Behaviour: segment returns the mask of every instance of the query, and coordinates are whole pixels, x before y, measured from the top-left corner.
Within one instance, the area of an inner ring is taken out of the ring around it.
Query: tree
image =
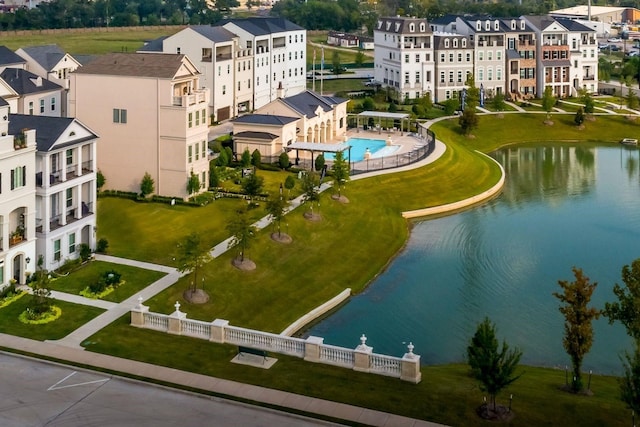
[[[464,135],[469,135],[474,128],[475,130],[478,126],[479,120],[474,108],[467,106],[464,110],[462,114],[459,118],[459,124]]]
[[[216,166],[211,161],[210,165],[209,174],[209,188],[215,188],[219,186],[219,181],[218,170]]]
[[[319,154],[315,159],[314,163],[314,167],[316,171],[320,171],[324,168],[325,164],[325,159],[323,154]]]
[[[253,202],[253,199],[261,193],[264,186],[264,178],[258,176],[255,170],[244,179],[243,178],[241,185],[243,190],[249,197],[251,202]]]
[[[592,321],[600,316],[600,310],[588,306],[597,283],[591,283],[588,277],[584,275],[581,269],[574,267],[572,268],[576,281],[570,282],[561,280],[557,282],[562,289],[562,293],[555,292],[552,294],[562,302],[559,310],[565,318],[563,345],[572,362],[573,378],[571,389],[575,392],[581,391],[583,387],[581,373],[582,361],[591,348],[593,341],[593,330]]]
[[[50,281],[48,272],[43,269],[44,261],[44,257],[39,255],[37,263],[37,270],[35,274],[35,279],[32,285],[32,297],[27,309],[30,317],[37,318],[50,311],[53,304],[53,300],[51,297],[51,292],[49,289],[49,285]]]
[[[336,49],[333,50],[332,59],[333,73],[337,75],[338,74],[342,73],[342,68],[339,51]]]
[[[154,181],[150,174],[146,171],[141,181],[140,188],[141,196],[144,197],[154,192]]]
[[[295,187],[295,179],[292,175],[288,175],[285,180],[284,185],[287,190],[288,190],[288,196],[290,196],[290,195],[291,190]]]
[[[187,191],[190,195],[199,191],[200,187],[200,181],[198,175],[197,175],[192,172],[191,171],[187,184]]]
[[[496,410],[496,395],[507,386],[517,380],[521,375],[514,376],[514,372],[522,355],[521,351],[516,348],[511,350],[504,340],[500,350],[494,326],[489,318],[485,318],[479,325],[467,348],[467,358],[472,374],[480,383],[480,389],[488,393],[490,397],[490,402],[493,410]]]
[[[287,169],[290,165],[290,160],[288,155],[286,152],[282,152],[284,153],[281,153],[278,159],[278,163],[281,169]]]
[[[373,99],[370,97],[365,97],[362,103],[363,110],[370,111],[375,109],[375,105]]]
[[[450,98],[443,103],[445,114],[446,115],[448,116],[453,115],[458,107],[458,102],[456,99]]]
[[[226,151],[227,150],[224,150],[220,151],[218,156],[216,160],[216,165],[222,167],[223,167],[227,166],[230,162],[230,160]]]
[[[241,157],[241,164],[243,168],[248,168],[251,164],[251,154],[248,149],[246,149],[244,150]]]
[[[504,95],[500,92],[496,93],[492,100],[491,105],[492,103],[492,108],[497,111],[500,112],[504,111],[506,106],[505,101]]]
[[[617,302],[607,302],[603,311],[603,315],[608,318],[608,322],[611,324],[615,321],[622,323],[627,330],[627,334],[633,338],[638,343],[640,343],[640,259],[635,259],[630,266],[626,264],[622,269],[622,280],[626,287],[623,287],[616,283],[614,286],[613,291],[618,300]]]
[[[580,99],[584,104],[584,112],[587,114],[593,114],[594,112],[595,103],[591,94],[588,90],[583,88],[579,90]]]
[[[574,117],[574,121],[577,126],[581,126],[584,122],[585,118],[583,108],[581,107],[579,107]]]
[[[620,380],[620,392],[621,400],[626,403],[629,408],[633,410],[636,414],[640,414],[640,346],[636,343],[634,351],[632,355],[625,351],[623,358],[622,357],[624,373]]]
[[[639,103],[637,95],[636,95],[634,90],[631,89],[631,84],[627,82],[627,94],[625,98],[627,107],[631,109],[637,109]]]
[[[103,173],[99,170],[98,169],[96,176],[96,187],[99,192],[105,184],[106,183],[106,179]]]
[[[335,155],[334,161],[332,166],[333,178],[334,178],[333,185],[337,190],[339,199],[341,196],[341,188],[346,182],[349,178],[349,166],[347,162],[344,158],[344,151],[338,151]]]
[[[209,246],[201,239],[201,234],[194,232],[184,237],[182,241],[177,244],[178,252],[176,258],[178,264],[177,269],[183,273],[191,273],[192,275],[188,288],[184,295],[185,299],[189,301],[194,301],[193,297],[197,294],[198,278],[199,271],[212,259]],[[202,279],[202,286],[204,286],[204,276]]]
[[[278,230],[278,238],[281,234],[281,221],[285,214],[288,203],[281,194],[273,194],[267,201],[266,205],[266,209],[267,213],[271,216],[272,220],[276,222]]]
[[[362,48],[360,47],[357,52],[355,57],[354,62],[357,67],[362,67],[363,64],[365,59],[365,56]]]
[[[398,110],[398,108],[395,102],[393,101],[392,100],[389,104],[387,111],[391,113],[396,113]]]
[[[256,149],[252,152],[251,157],[251,164],[257,168],[261,166],[261,154],[259,150],[257,149]]]
[[[305,202],[311,202],[319,200],[319,195],[318,188],[320,184],[318,174],[312,171],[310,171],[303,176],[302,179],[303,198]]]
[[[251,223],[246,214],[246,209],[238,210],[237,214],[231,222],[226,226],[231,235],[231,239],[229,242],[229,247],[235,246],[239,247],[239,261],[244,263],[246,250],[250,248],[251,241],[255,238],[256,228]]]
[[[550,114],[554,107],[556,102],[555,96],[553,95],[553,91],[551,86],[546,86],[543,94],[542,103],[543,110],[547,113],[546,116],[546,120],[550,120]]]

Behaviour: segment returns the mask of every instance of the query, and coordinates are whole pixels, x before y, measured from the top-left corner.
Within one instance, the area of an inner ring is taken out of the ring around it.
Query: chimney
[[[282,81],[280,81],[277,89],[277,93],[276,94],[277,98],[284,98],[284,89],[282,83]]]

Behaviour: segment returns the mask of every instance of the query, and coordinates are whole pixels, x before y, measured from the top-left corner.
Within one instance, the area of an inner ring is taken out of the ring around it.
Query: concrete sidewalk
[[[325,400],[222,379],[106,355],[84,351],[80,349],[62,346],[49,342],[42,342],[4,334],[0,334],[0,346],[59,360],[64,360],[73,363],[150,379],[161,382],[188,388],[277,407],[285,410],[289,409],[306,413],[336,418],[372,426],[391,427],[401,426],[422,427],[437,427],[442,425],[425,421]]]

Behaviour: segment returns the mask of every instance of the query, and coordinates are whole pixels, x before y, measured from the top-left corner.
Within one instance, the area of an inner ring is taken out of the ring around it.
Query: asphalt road
[[[276,411],[217,398],[199,395],[120,378],[97,372],[87,371],[52,363],[0,353],[0,427],[46,427],[62,426],[67,427],[114,426],[157,427],[245,426],[249,427],[266,426],[292,427],[303,426],[328,426],[333,424]]]

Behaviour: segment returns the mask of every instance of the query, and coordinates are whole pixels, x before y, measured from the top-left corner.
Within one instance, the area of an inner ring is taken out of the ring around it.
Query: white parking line
[[[60,384],[64,382],[71,377],[77,373],[77,371],[73,371],[73,372],[53,385],[46,390],[48,391],[57,390],[67,388],[91,384],[102,383],[110,380],[108,379],[110,378],[79,383],[60,386],[57,386]]]

